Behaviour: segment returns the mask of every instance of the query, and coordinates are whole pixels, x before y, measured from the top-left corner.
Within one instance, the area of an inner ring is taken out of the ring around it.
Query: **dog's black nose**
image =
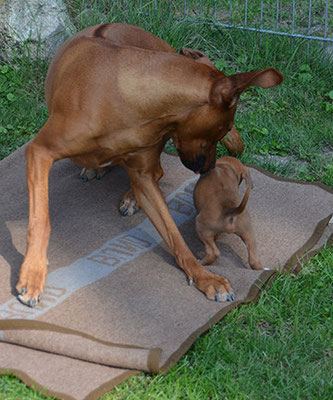
[[[195,160],[187,160],[181,157],[180,157],[182,162],[185,167],[195,172],[195,173],[199,173],[202,174],[207,172],[215,166],[215,161],[207,168],[205,168],[206,158],[205,154],[201,154],[197,156]]]
[[[215,168],[216,163],[216,159],[213,159],[208,168],[204,169],[203,168],[200,172],[200,175],[205,175],[211,171],[211,170]]]

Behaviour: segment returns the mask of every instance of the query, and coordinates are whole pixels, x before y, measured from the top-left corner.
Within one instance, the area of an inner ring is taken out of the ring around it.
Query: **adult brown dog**
[[[215,168],[205,175],[200,177],[194,190],[194,201],[198,214],[196,218],[196,230],[199,237],[205,247],[205,255],[201,261],[202,265],[210,265],[219,257],[220,252],[215,243],[215,238],[222,232],[237,234],[244,242],[248,250],[248,260],[252,269],[259,270],[264,269],[261,264],[251,223],[246,207],[252,186],[252,180],[248,169],[240,161],[233,157],[223,157],[217,161]],[[238,188],[243,179],[246,182],[247,188],[242,201],[238,192]]]
[[[57,52],[50,65],[46,81],[46,100],[50,118],[26,149],[27,169],[27,181],[29,193],[29,221],[27,249],[16,288],[23,303],[33,307],[39,301],[43,290],[47,272],[47,250],[50,232],[48,189],[49,170],[55,161],[66,157],[84,168],[97,168],[109,165],[120,164],[125,168],[130,178],[132,191],[128,194],[134,196],[174,254],[177,262],[192,282],[211,299],[234,300],[233,290],[226,279],[209,272],[198,262],[188,248],[172,218],[157,182],[162,174],[159,158],[167,140],[172,138],[181,160],[185,166],[198,173],[205,173],[215,166],[216,145],[232,127],[238,99],[241,93],[250,86],[272,87],[281,83],[284,77],[273,68],[233,75],[228,77],[214,68],[170,51],[170,45],[137,27],[120,24],[105,24],[86,29],[66,41]]]
[[[239,133],[233,124],[232,129],[221,140],[231,155],[240,155],[244,150],[244,145]],[[180,50],[179,54],[183,55],[196,61],[199,63],[207,65],[221,73],[207,56],[202,51],[195,49],[190,49],[183,46]],[[131,215],[138,211],[139,207],[134,197],[131,193],[126,193],[120,207],[120,212],[124,215]],[[111,168],[107,166],[96,169],[97,170],[84,168],[81,172],[81,176],[82,180],[87,181],[96,177],[99,179],[101,177]],[[165,42],[158,39],[159,38],[154,37],[153,42],[155,52],[158,50],[164,52],[177,53],[174,49]],[[122,34],[121,35],[125,33],[121,26],[117,27],[117,35]],[[139,47],[143,47],[141,42],[137,44],[134,40],[131,45],[138,45]],[[112,40],[115,33],[115,29],[113,27],[111,38]],[[108,39],[108,34],[110,34],[109,28],[104,36]],[[119,37],[123,40],[123,35]],[[148,42],[145,48],[149,46]]]

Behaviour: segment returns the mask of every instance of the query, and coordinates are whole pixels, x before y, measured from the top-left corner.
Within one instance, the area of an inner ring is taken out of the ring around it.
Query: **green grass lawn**
[[[280,275],[256,303],[241,307],[231,312],[206,335],[198,340],[187,354],[164,377],[144,374],[131,378],[102,399],[229,399],[281,399],[328,400],[332,398],[332,319],[331,315],[333,264],[333,251],[327,247],[305,264],[298,276]],[[167,5],[149,14],[149,6],[142,10],[124,7],[124,1],[119,7],[106,0],[80,14],[81,0],[68,1],[77,29],[101,22],[126,22],[139,25],[166,40],[177,49],[183,46],[201,49],[227,74],[274,66],[284,74],[285,82],[274,89],[265,90],[253,88],[242,95],[235,121],[245,144],[245,151],[241,158],[243,162],[257,164],[279,175],[293,177],[303,180],[320,181],[333,187],[333,82],[332,65],[321,56],[321,44],[312,44],[308,55],[306,42],[294,40],[293,48],[289,39],[263,35],[261,47],[255,34],[217,28],[203,24],[193,24],[175,20]],[[35,135],[47,118],[43,89],[47,63],[31,61],[28,56],[21,54],[10,64],[0,62],[0,160]],[[42,395],[28,388],[16,378],[3,375],[0,379],[0,400],[43,399]],[[283,165],[269,159],[268,155],[289,157]],[[295,161],[303,161],[301,167],[294,167]],[[221,145],[219,155],[227,153]]]

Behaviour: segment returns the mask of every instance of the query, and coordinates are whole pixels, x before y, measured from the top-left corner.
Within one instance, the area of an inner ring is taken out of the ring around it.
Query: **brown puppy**
[[[233,290],[226,279],[210,272],[200,265],[188,248],[173,220],[157,182],[163,172],[160,166],[160,154],[167,140],[172,139],[183,164],[195,172],[203,174],[215,166],[217,142],[223,138],[232,127],[239,95],[250,86],[273,87],[283,82],[283,76],[273,68],[226,76],[215,68],[200,63],[171,51],[167,43],[138,27],[121,24],[104,24],[86,29],[66,41],[56,53],[49,68],[46,81],[46,99],[50,118],[26,149],[27,169],[27,180],[29,195],[29,220],[27,249],[16,288],[23,303],[32,306],[36,305],[43,291],[47,272],[47,250],[50,233],[48,187],[49,170],[54,162],[63,158],[69,158],[81,167],[98,169],[110,165],[121,164],[126,170],[130,178],[132,194],[150,219],[173,253],[179,266],[184,270],[190,282],[194,281],[197,287],[210,299],[222,300],[234,300]]]
[[[199,237],[205,246],[205,255],[201,262],[204,265],[210,265],[219,257],[220,253],[215,243],[215,238],[222,232],[237,234],[243,240],[247,247],[248,251],[248,260],[252,269],[263,270],[259,257],[249,215],[245,208],[252,188],[252,183],[249,171],[240,161],[232,157],[223,157],[216,162],[216,167],[205,175],[200,177],[194,190],[194,198],[195,206],[199,214],[196,216],[196,230]],[[238,192],[238,188],[243,178],[246,183],[247,189],[242,201]]]

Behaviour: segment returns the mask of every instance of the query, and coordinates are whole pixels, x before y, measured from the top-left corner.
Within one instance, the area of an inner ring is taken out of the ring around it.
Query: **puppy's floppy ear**
[[[190,58],[196,61],[201,64],[204,64],[212,68],[216,69],[215,65],[213,64],[206,54],[199,50],[195,49],[191,49],[184,47],[182,47],[179,53],[180,54],[188,58]]]
[[[199,50],[195,49],[191,49],[184,47],[182,47],[178,53],[189,58],[196,60],[202,57],[207,57],[204,53]]]
[[[267,68],[267,69],[236,74],[232,75],[216,80],[212,86],[209,98],[211,103],[219,104],[223,104],[227,107],[231,107],[242,92],[251,86],[258,86],[264,88],[264,89],[276,86],[282,83],[283,79],[284,79],[282,74],[274,68]]]

